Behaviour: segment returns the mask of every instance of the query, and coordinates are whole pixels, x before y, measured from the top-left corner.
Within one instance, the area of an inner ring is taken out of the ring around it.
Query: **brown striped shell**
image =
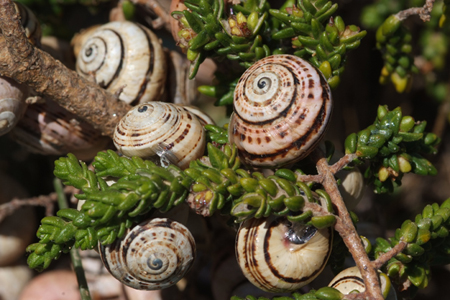
[[[184,276],[191,266],[195,258],[196,252],[195,242],[193,236],[185,226],[175,221],[165,218],[157,218],[141,223],[130,230],[124,238],[117,240],[109,246],[100,245],[100,252],[103,263],[108,270],[113,276],[124,284],[136,289],[147,290],[157,290],[166,288],[175,284]]]
[[[196,115],[181,106],[169,103],[157,102],[150,102],[148,103],[139,105],[133,108],[123,117],[115,128],[113,140],[115,145],[120,152],[129,157],[136,156],[143,158],[147,158],[157,155],[161,157],[162,164],[165,165],[165,159],[183,169],[187,167],[191,161],[199,158],[203,155],[206,141],[204,129]]]
[[[338,290],[345,295],[350,293],[355,290],[361,293],[365,291],[365,285],[358,267],[354,266],[346,269],[342,271],[330,282],[329,287],[332,287]],[[390,292],[391,288],[391,283],[389,277],[385,274],[379,271],[379,279],[381,283],[381,290],[383,295],[385,299],[395,300],[397,299],[395,291]]]
[[[40,47],[41,43],[40,41],[41,39],[42,33],[39,21],[34,14],[29,8],[22,4],[14,1],[16,11],[20,14],[21,20],[21,25],[23,26],[26,35],[29,41],[34,45]]]
[[[237,237],[236,246],[236,254],[239,265],[247,279],[262,290],[276,293],[296,290],[309,283],[321,273],[327,263],[332,247],[332,228],[318,230],[314,227],[298,223],[292,223],[283,217],[270,217],[258,219],[254,218],[247,220],[241,224]]]
[[[133,105],[152,101],[159,100],[164,91],[167,70],[165,56],[160,42],[156,35],[147,28],[135,23],[126,21],[122,22],[111,22],[97,28],[90,32],[81,49],[77,58],[76,69],[79,74],[89,79],[94,79],[96,83],[110,92],[119,94],[119,99]]]
[[[93,158],[97,152],[103,149],[110,140],[109,138],[101,136],[100,132],[96,130],[89,124],[79,119],[73,114],[63,108],[53,101],[47,99],[44,103],[37,103],[29,105],[23,117],[11,132],[11,137],[17,142],[31,152],[46,155],[63,155],[70,152],[74,154],[80,159],[87,160]]]
[[[234,93],[234,112],[231,117],[229,127],[229,140],[237,145],[240,155],[245,163],[258,167],[267,167],[271,168],[295,162],[304,158],[317,146],[324,133],[332,112],[332,102],[330,89],[322,74],[306,61],[293,55],[273,55],[260,60],[250,67],[240,78]]]
[[[26,100],[29,94],[29,89],[25,84],[20,84],[14,80],[6,77],[0,76],[0,136],[5,134],[12,130],[17,123],[22,117],[25,112],[27,106],[26,104]]]

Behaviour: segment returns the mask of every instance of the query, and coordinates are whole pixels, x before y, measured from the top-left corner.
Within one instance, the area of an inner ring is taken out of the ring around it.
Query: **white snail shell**
[[[196,116],[183,107],[174,104],[158,102],[151,102],[139,105],[130,110],[120,121],[115,129],[113,140],[115,145],[120,152],[127,156],[137,156],[145,158],[157,155],[161,157],[166,157],[171,163],[176,164],[183,169],[189,165],[190,161],[199,158],[203,155],[205,147],[205,132],[200,122]]]
[[[83,45],[77,58],[76,69],[79,74],[89,79],[93,77],[98,84],[113,93],[117,92],[123,89],[119,96],[119,99],[133,105],[139,103],[158,100],[163,93],[166,76],[166,59],[160,42],[156,35],[147,28],[131,22],[110,22],[95,29],[89,36]]]
[[[79,120],[76,116],[60,106],[53,101],[46,99],[44,103],[36,103],[29,106],[24,115],[17,125],[11,132],[11,137],[17,142],[31,152],[46,155],[62,155],[71,152],[76,155],[79,159],[89,159],[96,155],[96,153],[104,148],[109,140],[107,137],[102,137],[99,131],[95,130],[91,125],[86,122]]]
[[[332,247],[332,228],[318,230],[314,227],[290,222],[285,218],[270,217],[258,219],[254,218],[247,220],[241,224],[237,237],[236,246],[236,254],[239,265],[247,279],[260,289],[271,292],[280,292],[293,291],[309,283],[319,275],[327,263]]]
[[[361,293],[365,291],[365,285],[358,267],[354,266],[346,269],[342,271],[330,282],[329,287],[332,287],[338,290],[343,294],[348,294],[355,290]],[[389,300],[397,299],[394,291],[390,294],[391,284],[390,279],[386,274],[379,272],[379,278],[381,283],[381,287],[382,293],[385,299],[391,299]],[[387,298],[389,293],[390,298]]]
[[[194,261],[196,252],[195,243],[194,239],[189,231],[184,225],[166,218],[157,218],[142,223],[132,228],[123,239],[117,240],[112,244],[107,246],[100,245],[100,252],[104,265],[115,278],[127,285],[136,289],[155,290],[166,288],[173,285],[183,277]]]
[[[169,95],[170,102],[177,104],[184,105],[189,105],[193,103],[198,97],[198,93],[197,86],[195,78],[192,80],[189,79],[190,62],[185,56],[175,51],[171,51],[168,54],[169,60],[168,58],[169,63],[167,83],[168,97]]]
[[[235,89],[234,98],[234,112],[230,120],[229,131],[230,142],[235,143],[244,162],[257,167],[276,167],[303,159],[312,151],[322,138],[332,112],[332,102],[330,89],[322,74],[306,61],[293,55],[273,55],[260,60],[250,67],[241,77]]]
[[[339,190],[342,196],[348,210],[353,210],[361,200],[364,194],[364,187],[365,189],[364,179],[362,174],[357,167],[353,167],[355,168],[349,171],[345,170],[342,170],[336,174],[337,178],[342,180],[342,184],[339,186]]]
[[[0,136],[5,134],[11,130],[15,126],[19,120],[23,115],[26,109],[26,105],[25,101],[29,94],[29,90],[27,86],[19,83],[12,79],[6,77],[0,76]]]
[[[30,42],[34,45],[40,47],[40,42],[42,34],[40,24],[38,20],[34,14],[29,8],[22,4],[14,1],[16,11],[20,14],[21,20],[21,24],[25,30],[25,34]]]
[[[202,111],[198,108],[194,106],[190,105],[184,105],[183,107],[190,112],[197,116],[197,117],[202,125],[203,126],[208,125],[206,124],[215,125],[215,123],[213,119],[208,115],[204,112]]]

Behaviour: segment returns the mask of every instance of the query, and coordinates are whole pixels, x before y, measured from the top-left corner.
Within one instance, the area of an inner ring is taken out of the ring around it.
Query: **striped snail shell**
[[[36,103],[29,105],[23,117],[11,132],[11,137],[17,142],[31,152],[46,155],[62,155],[71,152],[80,159],[87,160],[93,158],[97,152],[103,149],[109,141],[109,138],[101,136],[100,132],[96,130],[89,124],[79,119],[73,114],[63,108],[53,101],[46,99],[44,103]]]
[[[234,112],[230,120],[229,131],[230,142],[237,145],[240,155],[245,163],[257,167],[266,167],[273,168],[300,160],[307,156],[316,146],[323,136],[332,112],[332,102],[330,89],[322,74],[306,61],[293,55],[273,55],[260,60],[251,66],[240,78],[234,92]]]
[[[5,134],[11,130],[18,122],[25,112],[27,106],[25,101],[29,95],[29,90],[27,86],[23,84],[20,84],[14,80],[6,77],[0,76],[0,136]]]
[[[21,20],[21,25],[23,26],[26,35],[29,41],[34,45],[40,47],[41,43],[40,42],[42,34],[40,24],[38,20],[34,14],[29,8],[22,4],[14,1],[16,11],[20,14]]]
[[[329,286],[338,290],[343,294],[348,294],[353,291],[357,291],[361,293],[365,291],[365,285],[358,267],[354,266],[346,269],[342,271],[330,282]],[[381,290],[383,295],[385,299],[395,300],[397,299],[395,291],[390,292],[391,290],[391,283],[389,277],[385,274],[379,271],[379,277],[381,285]]]
[[[323,270],[331,253],[333,236],[331,228],[318,229],[298,223],[291,223],[284,217],[270,217],[258,219],[254,218],[247,220],[242,223],[238,232],[236,244],[236,254],[239,265],[247,279],[262,290],[276,293],[296,290],[314,280]]]
[[[94,78],[96,83],[113,93],[119,93],[119,99],[133,105],[158,100],[164,92],[164,86],[166,78],[166,59],[160,42],[156,35],[148,29],[132,22],[125,21],[123,22],[110,22],[95,29],[91,32],[81,48],[77,58],[76,69],[79,74],[89,79]]]
[[[205,147],[205,133],[200,121],[195,115],[183,107],[174,104],[159,102],[150,102],[145,104],[141,104],[131,109],[120,121],[115,129],[113,139],[115,145],[120,152],[127,156],[138,156],[142,158],[146,158],[157,155],[173,164],[177,165],[183,169],[189,165],[190,161],[199,158],[203,155]]]
[[[185,226],[175,221],[165,218],[157,218],[143,222],[131,229],[123,239],[119,239],[110,245],[100,245],[100,255],[105,266],[112,275],[124,284],[136,289],[155,290],[163,289],[173,285],[179,281],[190,268],[195,258],[196,252],[195,242],[193,236]]]

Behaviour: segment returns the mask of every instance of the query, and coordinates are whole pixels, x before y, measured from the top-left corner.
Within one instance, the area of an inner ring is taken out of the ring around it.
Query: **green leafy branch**
[[[290,295],[292,296],[282,296],[270,298],[264,297],[255,297],[250,295],[243,298],[236,296],[231,297],[231,300],[339,300],[343,299],[344,295],[336,289],[329,287],[324,287],[317,290],[312,290],[307,293],[302,294],[295,292]]]
[[[421,175],[435,175],[438,171],[422,154],[435,154],[436,150],[435,146],[441,141],[434,133],[425,133],[426,121],[416,122],[412,116],[403,116],[400,107],[388,112],[387,106],[379,106],[378,111],[378,115],[374,123],[367,128],[357,133],[353,133],[346,138],[345,145],[345,149],[346,153],[355,153],[361,159],[369,161],[369,165],[364,174],[370,183],[374,183],[375,187],[375,192],[379,193],[392,192],[394,187],[401,184],[401,179],[404,173],[412,172]]]
[[[385,266],[386,272],[391,279],[401,285],[410,282],[415,288],[409,290],[412,295],[419,289],[427,288],[430,278],[430,266],[437,264],[446,264],[450,263],[450,239],[448,238],[450,226],[450,198],[440,205],[436,203],[426,206],[421,213],[416,216],[415,221],[407,220],[395,232],[395,236],[387,240],[382,238],[377,238],[371,254],[377,259],[383,254],[389,252],[401,242],[407,243],[403,251],[390,259]]]

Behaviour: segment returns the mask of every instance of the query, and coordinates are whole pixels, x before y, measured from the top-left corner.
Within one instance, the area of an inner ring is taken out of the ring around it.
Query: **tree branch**
[[[396,16],[400,21],[402,21],[413,15],[419,15],[419,16],[422,20],[424,22],[430,21],[430,16],[435,0],[427,0],[423,7],[415,7],[404,10],[397,13]]]
[[[53,213],[53,208],[54,204],[57,200],[57,193],[53,192],[48,195],[41,195],[41,196],[23,199],[14,198],[10,201],[1,205],[0,206],[0,223],[7,217],[11,215],[18,209],[24,206],[42,206],[46,207],[46,215],[48,216]],[[72,186],[64,187],[64,194],[73,194],[76,189]]]
[[[406,248],[407,244],[406,242],[402,241],[400,241],[397,245],[387,252],[383,254],[377,259],[371,263],[373,268],[378,269],[379,269],[385,264],[393,257],[400,253]]]
[[[365,293],[344,295],[344,299],[355,299],[378,300],[384,300],[376,270],[373,266],[366,253],[359,236],[354,226],[349,213],[344,203],[339,191],[331,169],[326,160],[321,149],[317,149],[313,152],[312,157],[316,164],[319,175],[323,176],[322,184],[330,197],[337,210],[338,217],[335,225],[335,229],[341,236],[343,240],[353,257],[361,273],[366,288]]]
[[[55,101],[60,105],[92,125],[104,135],[112,136],[115,126],[123,115],[131,108],[128,104],[119,100],[110,93],[104,90],[95,84],[79,76],[75,72],[68,69],[61,63],[53,58],[47,53],[38,49],[28,42],[20,22],[20,18],[15,11],[12,0],[0,0],[0,28],[2,32],[0,39],[0,75],[12,78],[29,86],[41,95]]]

